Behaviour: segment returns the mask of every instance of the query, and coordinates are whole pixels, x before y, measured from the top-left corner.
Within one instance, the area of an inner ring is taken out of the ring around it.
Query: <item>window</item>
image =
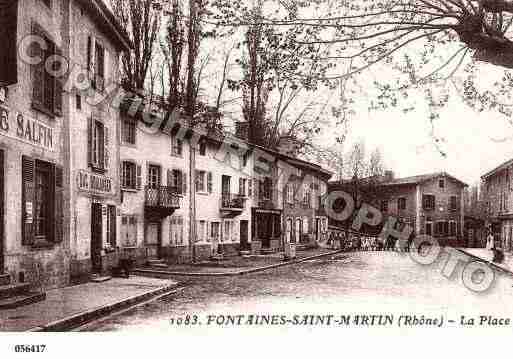
[[[311,194],[310,190],[305,190],[303,194],[303,204],[306,208],[310,208],[311,206]]]
[[[172,154],[174,156],[176,156],[181,157],[183,152],[183,141],[175,136],[171,136]]]
[[[450,221],[449,224],[449,235],[452,236],[456,236],[457,234],[457,226],[456,221]]]
[[[33,65],[32,69],[33,87],[32,107],[38,110],[51,115],[61,116],[62,112],[62,84],[60,79],[55,75],[62,71],[60,61],[49,61],[52,65],[52,71],[47,71],[45,67],[47,60],[53,56],[60,56],[61,53],[54,43],[38,25],[33,24],[33,34],[41,38],[45,42],[44,46],[38,43],[34,43],[31,48],[31,55],[35,58],[40,58],[41,61]]]
[[[186,180],[185,175],[181,170],[177,169],[172,169],[174,170],[168,170],[168,187],[171,187],[176,193],[185,195],[186,193]]]
[[[293,204],[294,202],[294,187],[292,183],[290,183],[286,185],[286,195],[287,203]]]
[[[137,167],[135,163],[128,161],[123,161],[122,164],[122,187],[128,189],[136,189],[137,187]]]
[[[89,135],[89,159],[90,165],[93,169],[98,170],[104,171],[108,166],[108,133],[107,129],[101,121],[91,118],[90,122]]]
[[[268,177],[266,177],[263,181],[259,181],[260,188],[259,190],[261,198],[262,199],[267,200],[271,200],[272,196],[272,179]]]
[[[172,216],[171,219],[170,230],[170,234],[171,244],[176,245],[183,245],[184,243],[184,221],[182,216]]]
[[[97,90],[103,92],[105,85],[105,49],[100,43],[96,41],[95,46],[94,68],[93,75],[94,75],[92,83],[92,87]]]
[[[239,181],[239,195],[242,196],[246,196],[247,181],[248,180],[244,178],[240,178]]]
[[[128,117],[124,117],[121,122],[121,127],[122,143],[127,144],[135,145],[136,143],[136,120],[133,118]]]
[[[121,217],[121,245],[124,247],[133,247],[137,246],[137,217],[133,215],[125,215]]]
[[[381,203],[381,207],[380,207],[382,212],[387,212],[388,210],[388,200],[382,200]]]
[[[22,156],[22,245],[29,245],[51,243],[56,243],[62,241],[63,227],[63,172],[61,167],[51,163],[34,159],[28,156]]]
[[[439,221],[437,222],[436,223],[436,231],[435,235],[438,236],[447,236],[449,232],[449,223],[446,221]]]
[[[302,229],[303,233],[309,233],[310,231],[309,224],[309,220],[307,216],[303,217],[302,222],[303,227]]]
[[[196,191],[199,192],[206,192],[206,171],[198,170],[196,172]]]
[[[228,220],[227,219],[224,223],[224,234],[222,240],[223,242],[230,241],[234,238],[232,238],[233,234],[233,222]]]
[[[199,144],[199,154],[202,156],[206,156],[206,153],[207,145],[205,140],[201,140]]]
[[[211,230],[210,235],[212,239],[219,239],[220,227],[220,222],[212,222],[211,226]]]
[[[50,212],[51,194],[51,169],[50,164],[40,161],[36,161],[35,176],[34,226],[34,234],[37,239],[45,240],[50,237],[51,216]]]
[[[424,210],[434,210],[435,206],[435,196],[433,195],[423,195],[422,198],[422,206]]]
[[[431,222],[426,222],[425,225],[425,234],[431,236],[433,235],[433,223]]]
[[[457,196],[451,196],[450,199],[450,210],[452,211],[456,211],[457,209]]]
[[[251,152],[248,151],[244,152],[244,153],[242,157],[242,163],[243,167],[246,167],[249,159],[249,155],[250,153]]]
[[[47,7],[51,8],[52,4],[52,0],[42,0],[42,1]]]
[[[398,198],[398,210],[406,210],[406,198],[402,197]]]
[[[204,220],[200,220],[198,221],[197,232],[197,241],[199,242],[203,242],[207,240],[207,227],[206,229],[207,222]]]
[[[76,97],[76,109],[80,111],[82,108],[82,98],[80,94],[77,94]]]
[[[160,166],[156,165],[149,165],[148,168],[148,187],[154,189],[159,188],[161,183],[161,170]]]
[[[443,189],[445,186],[445,181],[444,179],[440,179],[439,182],[439,188]]]

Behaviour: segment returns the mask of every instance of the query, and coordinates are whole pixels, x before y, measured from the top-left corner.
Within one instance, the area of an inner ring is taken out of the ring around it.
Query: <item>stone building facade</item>
[[[381,230],[381,226],[389,216],[395,217],[399,222],[398,227],[407,224],[413,228],[413,235],[425,234],[435,236],[441,245],[454,246],[464,246],[462,233],[464,229],[464,191],[467,185],[456,178],[444,172],[400,178],[394,178],[393,173],[388,172],[385,176],[361,179],[357,185],[354,181],[330,182],[328,191],[344,190],[355,198],[358,196],[357,207],[364,202],[372,205],[382,213],[384,219],[382,224],[368,229],[373,234],[377,234]],[[332,221],[333,225],[345,227],[348,223],[336,223]]]
[[[513,191],[512,179],[513,171],[513,159],[503,163],[494,169],[488,172],[481,177],[481,197],[484,205],[485,225],[487,232],[491,231],[495,240],[496,246],[508,251],[513,251],[513,197],[511,194]]]

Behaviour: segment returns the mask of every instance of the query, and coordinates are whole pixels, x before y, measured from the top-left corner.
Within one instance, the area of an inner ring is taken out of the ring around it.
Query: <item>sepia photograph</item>
[[[429,333],[419,343],[449,342],[450,332],[461,346],[449,346],[460,355],[474,343],[489,351],[507,343],[513,324],[513,0],[0,0],[0,352],[9,358],[118,356],[133,357],[167,354],[197,357],[219,352],[229,356],[261,356],[260,345],[278,356],[325,356],[321,351],[348,342],[359,348],[379,350],[399,339],[418,349],[410,335]],[[484,342],[486,334],[497,333],[496,341]]]

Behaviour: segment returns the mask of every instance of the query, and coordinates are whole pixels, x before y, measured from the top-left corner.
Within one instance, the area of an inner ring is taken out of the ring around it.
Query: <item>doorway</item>
[[[158,222],[149,222],[146,227],[145,239],[146,247],[148,252],[147,254],[149,258],[155,258],[159,259],[162,257],[161,248],[161,232],[160,234],[161,224]]]
[[[92,203],[91,208],[91,255],[92,273],[101,273],[102,269],[102,260],[101,256],[102,246],[102,235],[103,231],[102,224],[102,207],[101,203]]]
[[[241,250],[248,250],[249,248],[248,235],[248,231],[249,227],[248,220],[241,220],[240,223],[240,242]]]

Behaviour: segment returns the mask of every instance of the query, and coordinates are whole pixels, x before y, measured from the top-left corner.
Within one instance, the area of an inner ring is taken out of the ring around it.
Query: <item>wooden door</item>
[[[99,203],[92,203],[91,210],[91,253],[92,271],[95,273],[100,273],[102,270],[102,260],[101,256],[102,244],[102,205]]]
[[[249,225],[247,220],[241,220],[240,223],[240,242],[241,250],[245,250],[249,249],[248,234]]]
[[[148,223],[146,229],[145,241],[148,249],[148,253],[149,257],[157,258],[161,258],[161,242],[160,227],[160,223],[154,222],[156,223]]]

